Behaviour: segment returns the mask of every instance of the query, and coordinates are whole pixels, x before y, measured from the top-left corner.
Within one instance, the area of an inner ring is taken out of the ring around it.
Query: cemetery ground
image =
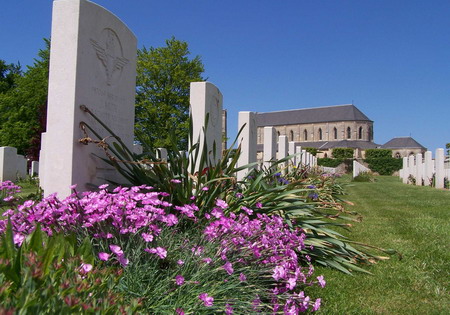
[[[363,221],[352,228],[350,232],[342,231],[353,240],[385,248],[393,248],[401,253],[401,260],[397,255],[366,268],[372,275],[358,273],[351,277],[338,271],[325,268],[318,268],[317,272],[324,275],[328,285],[319,291],[323,298],[323,306],[319,312],[326,314],[448,314],[450,307],[450,298],[449,294],[450,282],[450,191],[421,186],[403,185],[398,177],[386,176],[377,176],[375,182],[350,182],[350,177],[344,175],[342,179],[347,195],[343,197],[355,205],[347,207],[363,215]]]

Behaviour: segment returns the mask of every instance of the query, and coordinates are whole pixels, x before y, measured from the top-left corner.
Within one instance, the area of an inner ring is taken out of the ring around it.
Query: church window
[[[333,131],[334,135],[334,139],[337,140],[338,138],[338,132],[336,126]]]
[[[308,139],[308,133],[306,129],[304,131],[304,140],[307,141]]]
[[[319,140],[322,140],[323,134],[322,135],[322,130],[320,127],[318,132],[319,134]]]
[[[349,126],[347,129],[347,139],[350,139],[351,137],[351,129]]]
[[[289,133],[289,141],[294,141],[294,133],[292,129]]]
[[[363,137],[363,128],[361,127],[359,127],[358,136],[359,139],[362,139]]]

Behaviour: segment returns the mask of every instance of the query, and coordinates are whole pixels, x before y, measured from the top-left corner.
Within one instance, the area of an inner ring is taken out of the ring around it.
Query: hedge
[[[388,149],[367,149],[365,152],[365,158],[368,159],[391,158],[392,156],[392,150]]]
[[[336,159],[349,159],[353,158],[354,150],[355,149],[349,148],[334,148],[332,151],[332,157]]]
[[[396,171],[400,170],[402,167],[402,159],[398,159],[390,157],[388,158],[366,159],[364,160],[368,165],[371,170],[380,174],[381,175],[391,175]]]

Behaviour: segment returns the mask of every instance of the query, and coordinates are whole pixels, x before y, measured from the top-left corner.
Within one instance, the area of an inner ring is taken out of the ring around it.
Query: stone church
[[[340,105],[312,108],[257,113],[256,117],[257,131],[257,142],[258,160],[262,160],[262,155],[264,139],[264,127],[269,126],[275,127],[278,136],[285,135],[288,137],[288,141],[294,141],[296,146],[315,148],[319,150],[318,157],[332,157],[331,153],[333,148],[354,148],[354,158],[365,158],[365,150],[376,148],[385,148],[393,150],[393,157],[399,158],[420,152],[424,153],[427,149],[410,137],[394,138],[383,145],[374,143],[374,122],[370,119],[353,104]]]

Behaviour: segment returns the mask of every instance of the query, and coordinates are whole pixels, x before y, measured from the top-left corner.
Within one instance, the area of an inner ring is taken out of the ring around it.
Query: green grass
[[[349,177],[344,177],[342,181],[347,182],[345,199],[355,204],[347,209],[359,212],[363,217],[363,222],[355,225],[350,232],[345,233],[354,240],[385,248],[394,248],[402,254],[402,260],[397,256],[365,268],[374,275],[369,275],[358,273],[353,276],[348,276],[337,271],[324,268],[317,268],[317,274],[324,274],[327,281],[326,289],[315,289],[315,296],[323,296],[321,314],[450,314],[450,191],[436,189],[429,187],[421,187],[402,184],[398,177],[378,176],[375,182],[366,182],[350,183]]]

